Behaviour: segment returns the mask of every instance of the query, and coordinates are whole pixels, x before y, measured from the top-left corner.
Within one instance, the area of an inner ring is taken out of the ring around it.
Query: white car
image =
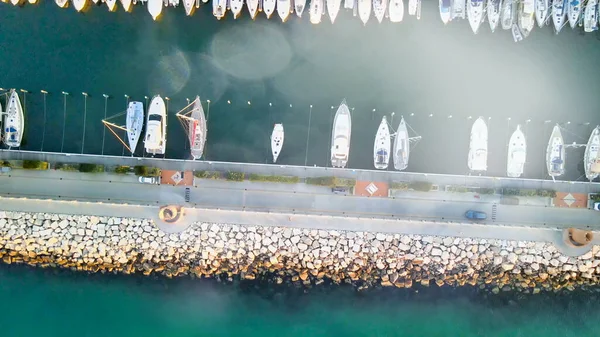
[[[600,211],[600,202],[595,202],[593,206],[593,209],[596,211]]]
[[[158,178],[156,177],[146,177],[140,176],[138,179],[140,183],[153,184],[158,184],[159,182]]]

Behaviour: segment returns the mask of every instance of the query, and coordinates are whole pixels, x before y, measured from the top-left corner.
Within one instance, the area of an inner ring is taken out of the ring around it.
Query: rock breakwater
[[[150,220],[0,211],[0,257],[6,264],[23,263],[44,267],[61,267],[80,271],[160,274],[170,277],[185,275],[196,277],[217,277],[223,280],[267,278],[274,283],[290,282],[299,286],[310,287],[324,282],[351,283],[360,289],[376,285],[409,288],[415,284],[459,286],[467,284],[495,292],[513,290],[536,293],[542,290],[572,289],[592,286],[600,283],[600,251],[597,246],[585,255],[575,258],[562,255],[553,245],[541,242],[528,242],[357,232],[346,232],[276,227],[251,227],[222,224],[197,223],[180,234],[167,234],[157,229]]]

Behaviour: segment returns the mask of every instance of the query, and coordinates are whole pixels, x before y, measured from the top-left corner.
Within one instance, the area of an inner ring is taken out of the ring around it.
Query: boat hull
[[[391,145],[391,138],[387,121],[386,117],[384,116],[379,126],[375,137],[374,146],[374,168],[384,170],[388,168],[390,155]]]
[[[594,167],[600,164],[600,127],[597,126],[592,132],[589,138],[584,155],[584,167],[586,178],[590,181],[594,180],[600,175],[600,171]]]
[[[271,139],[271,147],[273,159],[273,163],[276,163],[282,149],[284,141],[284,129],[282,124],[275,124],[272,132]]]
[[[566,8],[567,0],[553,0],[552,9],[552,18],[555,29],[555,31],[557,34],[561,31],[565,24],[566,18]]]
[[[391,0],[389,3],[388,9],[389,17],[390,22],[397,23],[402,21],[403,20],[404,12],[404,5],[403,0]]]
[[[582,11],[582,0],[571,0],[567,2],[567,15],[570,27],[573,29],[576,27],[579,21]]]
[[[342,168],[346,167],[349,157],[351,134],[351,115],[345,100],[343,100],[337,110],[334,119],[332,132],[331,149],[331,160],[332,166]]]
[[[526,143],[525,136],[521,130],[519,125],[513,133],[510,138],[508,146],[507,173],[507,177],[518,178],[523,174],[526,161]]]
[[[130,102],[128,106],[127,113],[126,122],[127,136],[130,152],[134,154],[143,128],[144,120],[144,110],[142,102]]]
[[[294,2],[294,6],[295,12],[298,17],[302,17],[302,15],[305,9],[306,5],[306,0],[295,0]]]
[[[468,167],[471,172],[482,172],[487,171],[488,132],[487,126],[481,117],[474,122],[471,132],[468,159]]]
[[[564,142],[562,134],[558,125],[553,128],[549,141],[546,153],[546,161],[548,174],[553,178],[558,177],[564,174],[565,170],[565,149]]]
[[[410,144],[408,130],[404,118],[402,118],[398,126],[394,140],[393,159],[394,169],[401,171],[406,169],[408,165],[409,158],[410,152]]]
[[[147,7],[148,11],[154,20],[158,20],[160,17],[162,13],[163,7],[163,1],[161,0],[148,0],[147,3]]]
[[[330,18],[332,24],[335,22],[341,6],[341,0],[326,0],[326,5],[328,14]]]
[[[313,24],[319,24],[321,21],[323,15],[324,5],[324,0],[311,0],[310,5],[309,11],[310,17],[310,22]]]
[[[3,125],[4,131],[3,141],[6,146],[11,147],[20,147],[24,130],[24,114],[18,94],[15,89],[11,89],[4,117],[4,121]]]
[[[487,12],[488,20],[490,28],[491,31],[494,32],[498,26],[500,19],[501,12],[502,8],[502,0],[489,0],[488,3],[487,8]]]
[[[364,25],[366,25],[371,15],[372,8],[372,4],[371,0],[358,0],[358,11],[360,20],[362,21]]]
[[[277,0],[277,10],[278,14],[282,21],[282,22],[286,22],[289,17],[292,10],[291,4],[291,0]]]
[[[597,0],[588,0],[584,12],[584,32],[592,32],[598,30],[598,4]]]
[[[511,30],[514,22],[514,0],[504,0],[502,7],[501,20],[502,29],[507,30]]]
[[[207,123],[204,111],[199,96],[197,96],[193,103],[192,112],[190,116],[191,120],[188,126],[188,131],[190,147],[190,154],[194,160],[202,159],[207,137]]]
[[[258,12],[259,4],[259,0],[247,0],[247,6],[250,17],[254,20],[255,19]]]
[[[467,14],[469,23],[472,30],[474,34],[477,34],[481,24],[483,17],[484,11],[483,0],[467,0]]]
[[[164,100],[158,95],[152,98],[148,111],[146,125],[146,132],[144,141],[146,152],[150,154],[164,154],[166,149],[166,131],[167,129],[166,108]]]

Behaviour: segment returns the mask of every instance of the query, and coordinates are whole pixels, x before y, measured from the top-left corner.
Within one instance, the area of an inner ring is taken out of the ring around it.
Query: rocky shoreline
[[[238,279],[251,280],[268,276],[276,284],[289,283],[303,287],[311,287],[325,282],[354,284],[358,289],[380,286],[409,288],[416,284],[424,285],[453,286],[472,285],[495,293],[514,290],[528,293],[592,287],[600,283],[600,251],[597,245],[588,253],[577,258],[564,256],[549,243],[456,238],[360,232],[346,232],[274,227],[251,227],[220,224],[198,223],[179,234],[167,234],[156,228],[150,220],[0,211],[0,257],[5,264],[20,263],[43,267],[60,267],[79,271],[96,272],[159,274],[170,277],[187,275],[193,277],[214,277],[231,281]]]

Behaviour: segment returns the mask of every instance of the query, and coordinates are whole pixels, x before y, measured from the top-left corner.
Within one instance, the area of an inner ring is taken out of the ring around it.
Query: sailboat
[[[546,161],[548,173],[552,178],[553,180],[557,177],[563,175],[565,171],[565,149],[564,142],[560,128],[558,124],[554,126],[554,127],[549,140],[546,153]]]
[[[470,144],[468,158],[468,166],[471,171],[487,171],[487,162],[488,140],[488,131],[487,126],[483,119],[480,116],[473,124],[470,137]]]
[[[147,0],[147,7],[149,12],[154,20],[158,20],[162,12],[163,6],[163,1],[161,0]]]
[[[335,167],[344,168],[348,162],[351,136],[351,115],[345,99],[341,103],[336,112],[334,119],[332,131],[331,150],[331,158],[332,166]]]
[[[552,9],[552,18],[556,33],[558,34],[565,25],[567,9],[567,0],[553,0]]]
[[[358,9],[359,17],[365,26],[371,16],[372,4],[371,0],[358,0]]]
[[[484,10],[484,5],[483,0],[467,0],[467,12],[468,20],[474,34],[477,34],[479,28],[483,20]]]
[[[383,19],[386,14],[388,5],[388,0],[373,0],[373,9],[374,15],[380,24],[381,22],[382,24]]]
[[[403,20],[404,13],[404,9],[403,0],[390,0],[388,8],[389,18],[390,22],[391,22],[395,23],[400,22]]]
[[[121,3],[123,7],[125,12],[131,12],[132,8],[133,2],[132,0],[121,0]]]
[[[258,12],[259,6],[259,0],[247,0],[246,3],[250,16],[253,20],[255,19]]]
[[[518,125],[516,130],[513,133],[510,138],[508,146],[507,173],[508,177],[518,178],[522,175],[524,171],[524,167],[526,160],[526,141],[525,136],[521,129],[520,125]]]
[[[233,15],[234,19],[237,19],[240,15],[243,9],[244,1],[245,0],[229,0],[229,7]],[[288,0],[287,0],[288,2],[290,1]]]
[[[522,0],[519,7],[518,22],[519,27],[524,37],[528,36],[532,30],[535,24],[534,13],[535,7],[534,0]]]
[[[504,0],[502,6],[501,21],[502,29],[506,30],[510,30],[511,29],[514,22],[514,10],[515,6],[514,4],[514,0]]]
[[[15,89],[11,89],[9,98],[7,104],[6,111],[4,114],[4,136],[3,140],[5,145],[9,147],[19,147],[21,144],[24,128],[24,114],[19,97]]]
[[[268,19],[270,19],[270,18],[275,11],[276,7],[276,0],[263,0],[262,3],[262,9]]]
[[[493,33],[499,24],[502,7],[502,0],[489,0],[487,6],[487,15],[490,28]]]
[[[86,10],[88,6],[88,0],[73,0],[73,5],[74,9],[78,12],[82,12]]]
[[[273,163],[276,163],[277,159],[281,152],[284,141],[284,129],[282,124],[275,124],[272,132],[271,139],[271,147],[273,159]]]
[[[584,168],[586,177],[590,182],[597,178],[600,174],[600,126],[597,126],[592,132],[590,136],[585,150],[584,157]]]
[[[544,24],[545,24],[550,13],[550,1],[552,0],[535,0],[535,15],[537,23],[540,28],[542,28]]]
[[[388,168],[389,161],[390,157],[391,143],[391,138],[386,116],[383,116],[382,120],[379,126],[375,137],[374,148],[374,165],[376,169],[380,169],[384,170]]]
[[[341,0],[326,0],[326,5],[328,14],[330,18],[332,24],[334,23],[337,16],[339,12],[341,5]],[[382,1],[380,0],[373,0],[376,1]]]
[[[574,29],[578,22],[582,12],[582,0],[568,0],[567,13],[568,20],[571,28]]]
[[[405,119],[402,117],[399,124],[397,129],[394,135],[393,158],[394,168],[401,171],[406,169],[408,165],[410,152],[410,143],[420,140],[422,138],[420,136],[410,137]]]
[[[323,15],[323,7],[324,3],[322,2],[325,0],[311,0],[310,5],[309,11],[310,17],[310,22],[313,24],[319,24]]]
[[[207,135],[207,123],[199,95],[194,100],[176,114],[187,136],[190,147],[190,155],[195,160],[199,159],[202,157],[205,146]]]
[[[277,6],[276,4],[278,14],[282,21],[282,22],[286,22],[289,17],[289,16],[292,11],[292,5],[291,0],[277,0]],[[241,0],[242,2],[242,6],[243,4],[243,0]]]
[[[129,102],[126,119],[127,138],[128,140],[130,152],[133,153],[135,152],[142,130],[144,122],[144,110],[142,102],[132,101],[134,102]]]
[[[146,152],[150,154],[164,154],[166,147],[166,138],[167,124],[165,103],[160,95],[156,95],[152,99],[148,110],[146,126],[146,132],[144,142]]]
[[[69,1],[67,0],[55,0],[55,3],[61,8],[67,8],[69,3]]]
[[[185,10],[187,16],[192,16],[196,8],[196,0],[183,0],[183,6]]]
[[[597,0],[588,0],[584,12],[584,32],[592,32],[598,30],[598,4]]]
[[[451,19],[455,19],[459,18],[461,19],[465,19],[466,15],[466,0],[454,0],[452,4]]]
[[[439,10],[441,19],[444,24],[447,24],[450,20],[451,22],[451,13],[452,5],[451,0],[439,0]]]
[[[219,20],[220,20],[225,16],[227,9],[227,0],[214,0],[212,1],[213,9],[213,15]]]
[[[294,6],[296,14],[298,17],[302,17],[303,12],[306,6],[306,0],[294,0]]]
[[[413,16],[417,15],[417,12],[420,0],[408,0],[408,15]]]
[[[107,6],[109,11],[112,12],[116,11],[117,7],[117,0],[104,0]]]

